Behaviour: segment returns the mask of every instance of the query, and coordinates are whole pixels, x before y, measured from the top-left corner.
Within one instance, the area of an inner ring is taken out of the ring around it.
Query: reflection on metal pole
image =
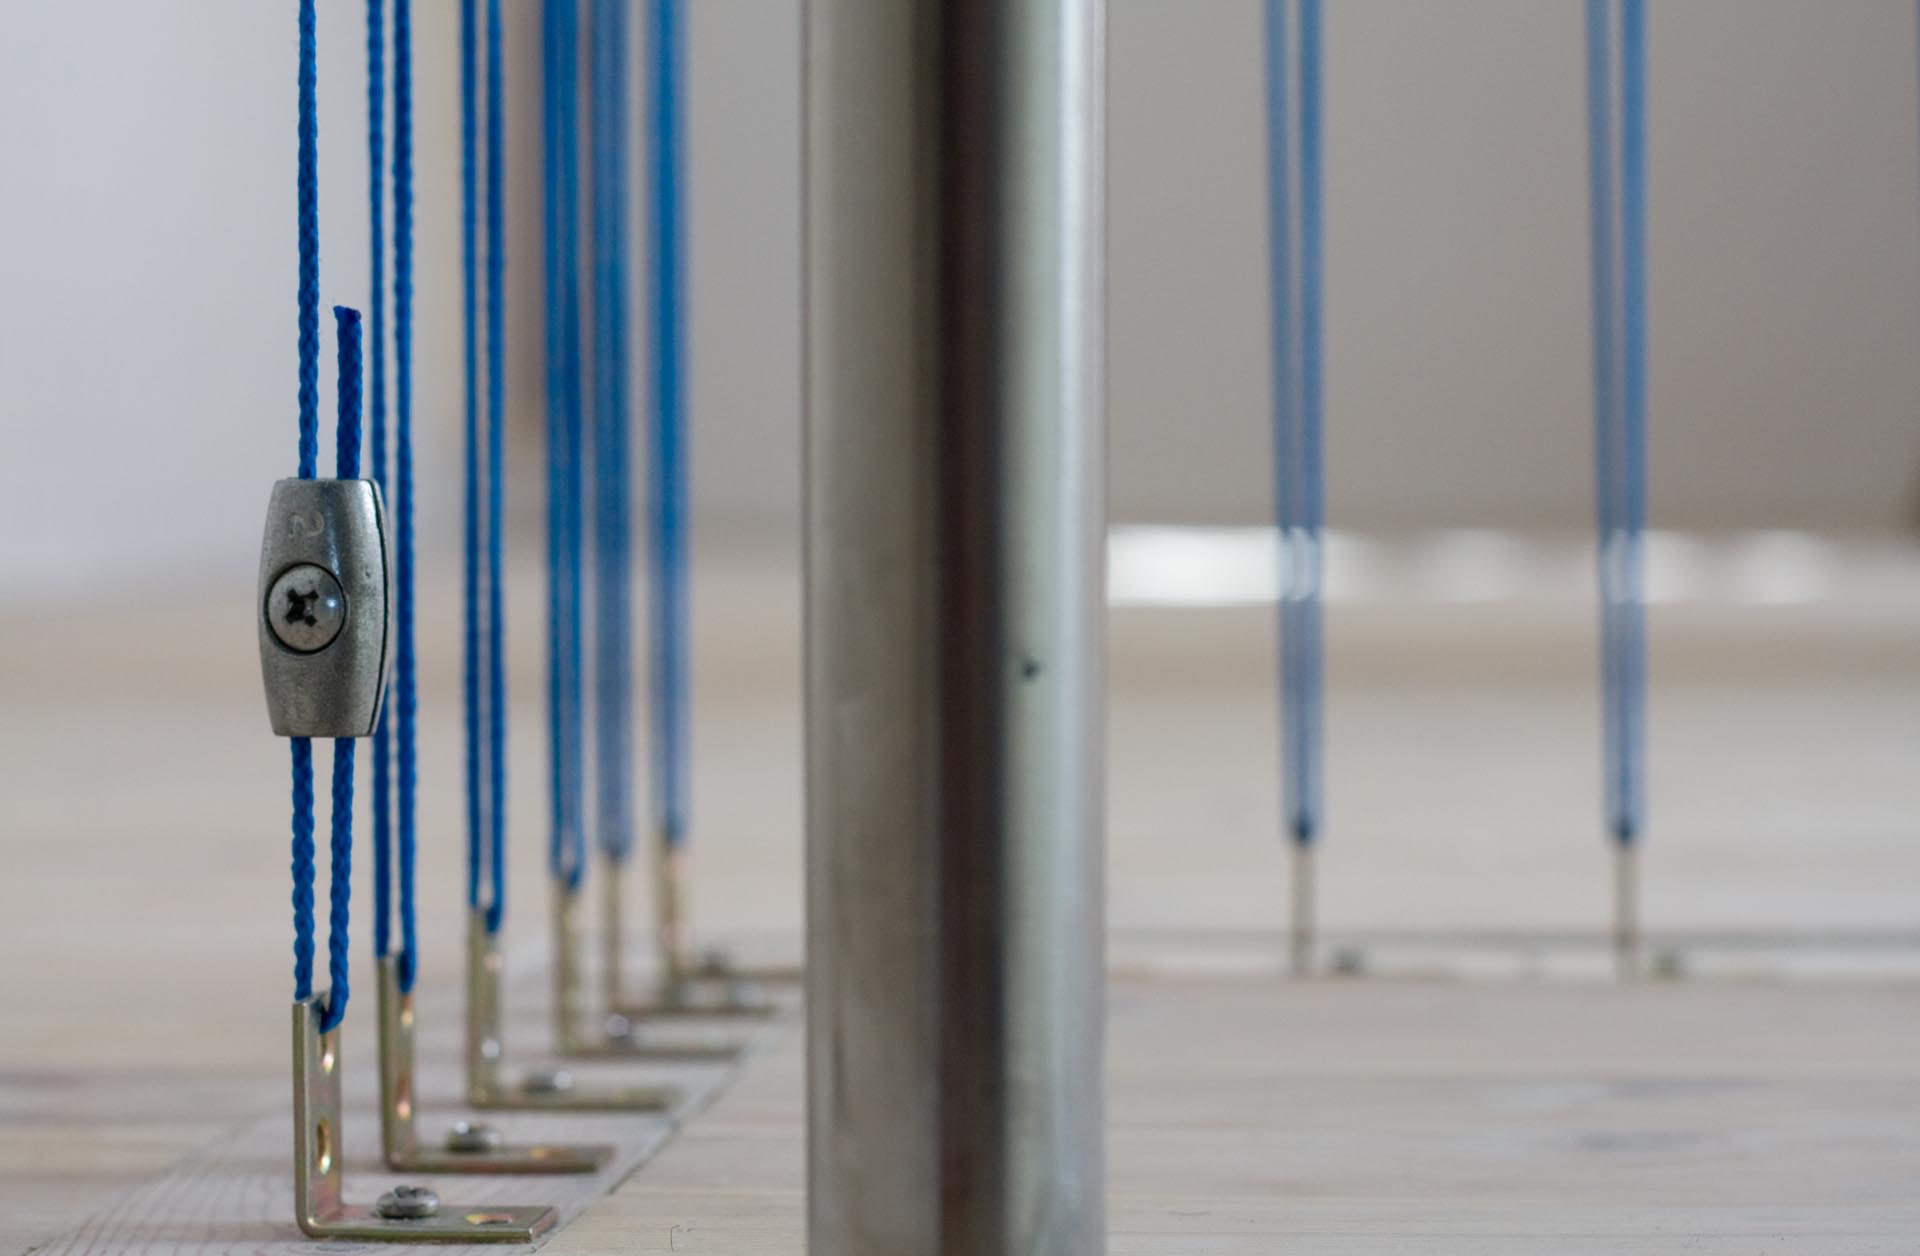
[[[807,10],[807,571],[810,1251],[845,1256],[1095,1256],[1104,1245],[1101,690],[1103,678],[1102,223],[1104,0],[811,0]]]

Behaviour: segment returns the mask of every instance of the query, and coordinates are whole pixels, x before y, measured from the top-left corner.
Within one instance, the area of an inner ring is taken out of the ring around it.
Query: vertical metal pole
[[[807,676],[810,1251],[837,1256],[1093,1256],[1104,1251],[1102,725],[1104,558],[1102,201],[1104,0],[811,0],[807,8]]]

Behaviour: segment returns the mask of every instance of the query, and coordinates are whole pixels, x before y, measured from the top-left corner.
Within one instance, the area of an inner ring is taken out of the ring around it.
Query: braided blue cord
[[[1301,483],[1300,530],[1305,560],[1294,625],[1300,637],[1297,685],[1301,710],[1293,827],[1296,840],[1305,843],[1315,840],[1324,821],[1323,778],[1323,653],[1324,497],[1323,482],[1322,289],[1323,267],[1321,64],[1321,0],[1300,0],[1300,131],[1301,428],[1298,472]]]
[[[584,457],[579,215],[580,199],[578,91],[579,75],[577,5],[570,0],[558,4],[559,46],[563,49],[558,132],[568,140],[559,147],[558,187],[567,211],[560,220],[561,317],[564,339],[563,380],[563,460],[569,474],[562,494],[563,574],[567,591],[562,648],[564,757],[567,771],[563,784],[568,814],[567,889],[578,890],[586,874],[585,807],[586,781],[583,678],[584,504],[582,496]]]
[[[596,580],[598,819],[600,848],[615,862],[624,861],[632,846],[630,513],[627,388],[625,264],[626,211],[626,61],[625,6],[622,0],[595,0],[592,10],[592,133],[595,482],[597,511]]]
[[[318,1029],[324,1035],[343,1020],[349,1001],[349,923],[351,880],[353,783],[356,741],[341,737],[334,742],[332,789],[329,954],[329,988]]]
[[[573,277],[578,261],[572,250],[571,220],[577,213],[577,189],[570,178],[574,139],[569,98],[576,92],[577,35],[572,22],[572,0],[547,0],[543,10],[543,81],[545,233],[544,244],[547,349],[548,527],[548,695],[551,821],[548,871],[570,891],[578,889],[584,874],[577,794],[578,713],[577,645],[581,599],[577,545],[568,529],[578,510],[574,444],[577,440],[577,332],[567,314],[578,299]]]
[[[317,181],[317,114],[316,97],[317,65],[314,0],[300,0],[298,18],[297,229],[299,255],[297,296],[298,358],[298,478],[313,478],[317,473],[318,446],[319,278],[319,241]]]
[[[1588,0],[1586,11],[1595,449],[1606,825],[1615,842],[1631,844],[1644,824],[1644,769],[1645,640],[1642,556],[1646,513],[1644,11],[1642,0],[1621,0],[1618,97],[1611,49],[1614,29],[1612,0]],[[1616,103],[1620,111],[1617,142],[1613,120]]]
[[[1619,574],[1621,610],[1620,679],[1623,695],[1614,835],[1622,844],[1636,841],[1645,823],[1645,745],[1646,663],[1643,552],[1647,517],[1646,476],[1647,383],[1646,378],[1646,49],[1644,0],[1622,0],[1622,330],[1623,334],[1621,418],[1623,551]]]
[[[482,793],[481,760],[479,566],[478,378],[476,96],[476,0],[461,0],[460,17],[464,363],[465,404],[463,605],[464,625],[463,687],[465,731],[467,814],[467,885],[469,909],[477,909],[481,900]]]
[[[1322,822],[1322,723],[1323,689],[1321,582],[1324,499],[1322,484],[1322,168],[1319,0],[1297,0],[1299,48],[1292,50],[1287,33],[1288,0],[1267,0],[1267,118],[1270,150],[1268,168],[1276,516],[1285,576],[1279,608],[1279,659],[1284,809],[1290,836],[1302,846],[1314,842]]]
[[[392,506],[395,521],[396,645],[394,696],[398,814],[397,822],[401,947],[397,968],[401,991],[412,991],[418,967],[415,879],[417,790],[417,699],[414,592],[412,392],[413,292],[413,153],[411,0],[394,0],[394,138],[393,153],[396,412],[395,452],[397,488]]]
[[[371,478],[380,485],[391,509],[391,493],[387,475],[384,298],[385,233],[384,228],[384,26],[381,0],[367,0],[368,120],[370,253],[369,356],[368,367],[370,403],[367,414],[367,444]],[[392,846],[391,748],[387,711],[383,706],[371,743],[372,831],[374,866],[374,954],[384,958],[391,948]]]
[[[558,312],[558,218],[562,211],[556,194],[560,139],[557,130],[558,61],[556,0],[545,0],[542,7],[543,275],[546,369],[547,517],[547,620],[548,686],[547,695],[550,825],[548,855],[549,874],[559,880],[563,875],[562,861],[565,845],[564,753],[562,726],[565,681],[561,673],[564,590],[562,586],[563,548],[561,495],[565,476],[561,461],[562,405],[560,369],[562,327]]]
[[[504,676],[505,633],[502,547],[504,395],[504,272],[506,252],[503,191],[504,153],[500,0],[487,0],[486,212],[487,216],[487,478],[488,653],[490,897],[485,925],[489,934],[497,933],[504,918],[506,902],[505,834],[506,806],[506,699]]]
[[[329,959],[329,990],[321,1018],[320,1033],[329,1032],[343,1020],[350,998],[349,979],[350,914],[355,740],[341,737],[334,742],[331,812]],[[339,306],[334,307],[338,355],[336,451],[336,476],[341,479],[358,478],[360,467],[362,388],[361,316],[357,311]]]
[[[297,289],[298,367],[298,477],[313,478],[317,473],[318,379],[318,246],[316,60],[314,0],[299,0],[298,17],[296,216],[299,257]],[[306,737],[291,738],[291,858],[295,1000],[305,1000],[312,996],[314,913],[314,807],[311,741]]]
[[[311,997],[314,948],[314,893],[315,871],[313,772],[311,739],[304,737],[290,738],[292,775],[292,845],[291,866],[293,885],[291,900],[294,918],[294,999],[301,1002]]]
[[[362,380],[362,318],[358,311],[346,306],[334,306],[333,311],[336,327],[338,366],[337,395],[338,417],[336,432],[336,477],[342,479],[359,478],[361,442]]]
[[[653,302],[653,455],[650,465],[652,521],[650,617],[654,828],[669,852],[681,848],[686,837],[689,793],[688,610],[687,515],[688,481],[685,377],[687,350],[684,206],[686,182],[683,107],[683,12],[681,0],[652,0],[652,134],[650,278]]]

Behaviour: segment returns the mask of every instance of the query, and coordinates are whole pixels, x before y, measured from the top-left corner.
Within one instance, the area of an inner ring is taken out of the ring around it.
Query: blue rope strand
[[[301,1002],[311,997],[314,950],[314,894],[315,870],[313,769],[311,739],[304,737],[290,738],[292,779],[292,843],[291,866],[293,887],[291,899],[294,919],[294,999]]]
[[[505,831],[506,740],[505,641],[502,556],[504,391],[504,272],[506,249],[503,190],[504,148],[500,0],[487,0],[486,214],[487,218],[487,478],[488,653],[490,897],[487,909],[486,931],[497,934],[504,917],[506,902]]]
[[[560,311],[559,245],[564,208],[559,195],[560,148],[567,141],[559,128],[559,98],[562,57],[559,30],[559,3],[546,0],[542,7],[543,237],[543,286],[546,344],[546,436],[547,440],[548,726],[550,823],[548,871],[556,881],[566,882],[568,808],[565,790],[567,775],[564,721],[566,682],[563,672],[564,624],[568,594],[564,573],[564,527],[566,471],[564,464],[564,326]]]
[[[1278,611],[1283,800],[1287,829],[1296,844],[1311,844],[1321,825],[1323,668],[1321,603],[1324,505],[1322,482],[1322,270],[1321,9],[1318,0],[1297,0],[1298,48],[1288,39],[1288,0],[1267,0],[1268,173],[1276,519],[1284,577]]]
[[[624,861],[632,846],[631,727],[632,696],[630,642],[631,609],[625,270],[626,47],[623,0],[595,0],[592,12],[592,118],[594,269],[594,338],[597,534],[596,557],[598,768],[598,824],[601,849],[615,862]]]
[[[319,1026],[321,1033],[330,1032],[344,1017],[350,997],[349,980],[350,913],[355,742],[351,737],[334,740],[331,815],[329,958],[329,990]],[[356,310],[334,306],[338,356],[336,451],[336,476],[341,479],[358,478],[360,469],[362,388],[361,318]]]
[[[1644,737],[1646,680],[1643,552],[1647,518],[1646,465],[1647,386],[1646,371],[1646,49],[1644,0],[1622,0],[1622,294],[1623,314],[1622,379],[1622,472],[1624,541],[1621,598],[1623,721],[1618,813],[1614,833],[1623,844],[1636,840],[1644,825],[1645,798]]]
[[[1324,528],[1322,340],[1323,217],[1322,210],[1321,0],[1299,0],[1301,124],[1300,156],[1301,286],[1301,448],[1297,471],[1301,482],[1301,535],[1306,565],[1295,627],[1300,635],[1298,699],[1302,708],[1294,829],[1297,841],[1313,842],[1323,822],[1323,628]]]
[[[562,329],[558,312],[557,216],[561,213],[556,194],[559,139],[557,132],[558,61],[556,0],[546,0],[542,7],[542,112],[543,284],[546,367],[547,514],[548,654],[548,733],[550,824],[548,859],[550,876],[561,878],[565,843],[564,754],[562,723],[564,678],[561,674],[562,622],[565,591],[562,586],[563,550],[561,491],[563,480],[560,449],[562,425],[559,369]]]
[[[338,417],[336,431],[336,477],[342,479],[359,479],[361,446],[362,376],[362,319],[359,311],[343,306],[334,306],[333,311],[336,328],[338,363],[337,395]]]
[[[1643,0],[1622,0],[1618,25],[1620,44],[1617,85],[1612,50],[1615,26],[1613,0],[1588,0],[1586,12],[1594,378],[1595,459],[1606,826],[1615,842],[1633,843],[1644,825],[1645,636],[1643,550],[1646,519],[1645,238],[1645,29]],[[1617,139],[1613,119],[1616,106],[1620,111]]]
[[[580,200],[578,92],[579,88],[578,11],[572,0],[558,4],[560,45],[562,49],[559,132],[568,139],[560,146],[559,191],[567,210],[560,222],[561,319],[564,337],[563,380],[563,456],[568,475],[562,495],[563,573],[567,592],[562,647],[564,759],[567,767],[564,788],[568,811],[568,889],[577,891],[585,876],[585,745],[583,677],[584,505],[582,495],[584,460],[579,214]]]
[[[370,268],[367,440],[371,476],[392,506],[387,470],[384,293],[385,236],[384,219],[384,25],[382,0],[367,0],[367,94],[368,116]],[[392,883],[392,844],[391,747],[387,710],[384,706],[373,732],[371,748],[372,836],[374,867],[374,955],[384,958],[391,949]]]
[[[318,444],[319,280],[319,248],[317,170],[316,41],[314,0],[300,0],[298,15],[299,45],[297,78],[298,88],[297,156],[298,316],[298,478],[313,478],[317,473]]]
[[[688,486],[685,374],[687,351],[684,205],[686,180],[683,109],[683,12],[681,0],[651,0],[652,167],[651,265],[654,407],[650,485],[653,502],[650,611],[653,802],[655,829],[668,851],[680,849],[687,835],[689,773],[687,492]],[[619,246],[624,270],[624,231]]]
[[[349,923],[351,880],[353,783],[356,742],[348,737],[334,740],[331,827],[329,959],[329,990],[323,1007],[319,1029],[324,1035],[343,1020],[349,1001]]]
[[[482,796],[481,761],[479,565],[479,416],[477,275],[476,30],[476,0],[461,0],[460,17],[464,361],[465,403],[463,605],[464,627],[463,683],[468,830],[467,853],[468,907],[477,910],[481,901]]]
[[[398,813],[397,820],[401,947],[397,968],[402,993],[412,991],[418,965],[415,880],[417,792],[417,667],[415,650],[412,414],[413,270],[412,81],[411,0],[394,0],[394,134],[393,157],[396,414],[395,453],[397,485],[393,506],[396,541],[396,653],[394,695]]]
[[[317,475],[318,387],[318,246],[316,56],[314,0],[301,0],[298,10],[296,230],[299,256],[297,272],[298,415],[297,474],[302,479]],[[295,1000],[302,1001],[312,997],[314,914],[314,803],[311,740],[300,736],[291,740],[291,858]]]

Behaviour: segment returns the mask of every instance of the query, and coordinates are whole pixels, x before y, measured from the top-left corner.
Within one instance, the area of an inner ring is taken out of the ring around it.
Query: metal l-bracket
[[[726,1062],[737,1058],[746,1045],[740,1041],[709,1038],[665,1040],[643,1036],[642,1028],[618,1013],[608,1015],[594,1033],[587,1002],[585,974],[580,960],[579,893],[557,879],[554,884],[554,1004],[556,1050],[562,1056],[579,1059],[664,1061],[688,1063]]]
[[[439,1205],[425,1218],[399,1219],[380,1216],[373,1206],[344,1203],[340,1028],[321,1034],[322,995],[293,1003],[292,1033],[294,1094],[293,1100],[296,1220],[304,1233],[315,1238],[390,1241],[438,1241],[530,1243],[557,1223],[553,1210],[547,1206]]]
[[[415,1125],[415,1005],[413,993],[401,991],[396,958],[391,955],[378,957],[381,1100],[383,1151],[387,1166],[397,1172],[550,1174],[595,1172],[612,1158],[613,1148],[605,1144],[505,1143],[478,1137],[467,1143],[452,1138],[441,1148],[421,1146]]]
[[[761,1018],[771,1016],[779,1009],[741,981],[730,982],[716,992],[711,981],[688,980],[682,903],[684,899],[684,862],[679,854],[667,852],[663,846],[657,868],[660,921],[659,944],[667,975],[653,1000],[636,1001],[627,993],[623,967],[624,930],[620,927],[624,914],[617,864],[608,866],[603,877],[605,922],[603,972],[606,1003],[611,1012],[631,1023],[651,1020]]]
[[[564,1069],[510,1083],[501,1074],[503,1043],[501,1020],[503,955],[485,926],[484,913],[470,913],[468,938],[466,1056],[470,1106],[491,1110],[583,1110],[666,1111],[682,1098],[679,1088],[651,1086],[579,1087]]]

